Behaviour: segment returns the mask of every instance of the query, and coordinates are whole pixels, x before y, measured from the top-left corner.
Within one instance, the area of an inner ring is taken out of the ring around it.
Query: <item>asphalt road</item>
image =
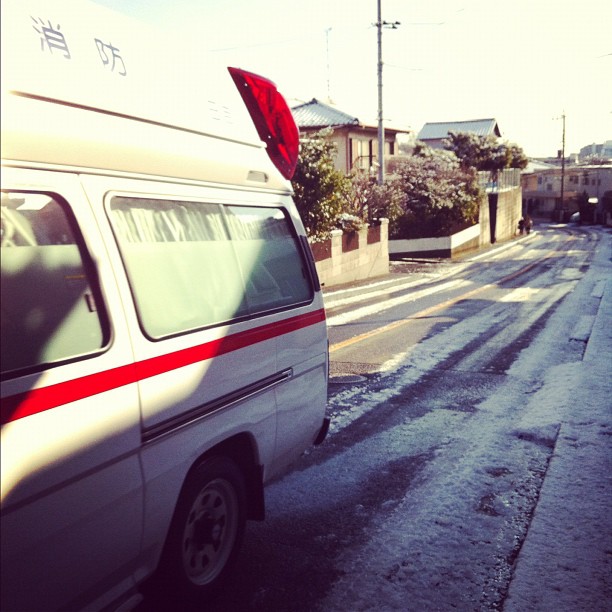
[[[585,349],[584,324],[597,309],[596,290],[587,274],[599,239],[597,231],[547,227],[525,238],[459,261],[410,261],[394,264],[389,277],[326,292],[332,376],[328,408],[333,424],[326,442],[303,456],[291,472],[267,489],[267,521],[248,525],[246,538],[231,584],[212,604],[196,609],[213,611],[410,610],[503,610],[516,561],[529,528],[559,431],[553,427],[538,431],[523,425],[551,367],[581,359]],[[139,610],[188,610],[181,602],[144,601]]]

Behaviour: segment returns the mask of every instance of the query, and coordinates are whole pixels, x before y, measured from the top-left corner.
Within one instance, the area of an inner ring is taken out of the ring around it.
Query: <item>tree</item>
[[[506,147],[507,155],[508,162],[506,167],[511,168],[525,169],[528,165],[529,161],[526,155],[521,147],[514,143],[506,143],[504,146]]]
[[[316,241],[328,238],[332,229],[336,227],[339,216],[342,211],[344,203],[343,194],[346,189],[346,177],[334,167],[334,157],[336,153],[336,146],[327,138],[331,133],[331,129],[325,129],[301,139],[300,144],[300,152],[296,169],[292,181],[294,192],[294,199],[308,235]]]
[[[472,133],[451,131],[445,142],[445,149],[455,153],[464,169],[471,168],[481,171],[489,171],[494,177],[502,170],[506,168],[526,168],[528,160],[522,149],[515,143],[501,142],[493,135],[482,136]]]
[[[484,170],[485,163],[492,165],[494,144],[491,138],[484,137],[473,133],[463,132],[455,132],[451,131],[448,138],[444,142],[444,148],[449,151],[455,154],[464,169],[469,169]]]
[[[423,145],[415,147],[415,154],[411,157],[397,158],[389,162],[389,168],[395,175],[404,197],[402,214],[394,225],[390,225],[390,234],[392,238],[410,238],[446,236],[477,222],[482,195],[474,169],[463,168],[454,154],[449,151],[435,150]]]

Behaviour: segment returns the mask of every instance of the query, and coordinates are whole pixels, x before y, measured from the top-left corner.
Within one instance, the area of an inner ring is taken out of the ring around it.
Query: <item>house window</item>
[[[351,164],[352,168],[367,170],[372,166],[373,160],[372,140],[355,139],[351,139]]]
[[[351,168],[359,168],[360,146],[360,141],[356,139],[351,139]]]

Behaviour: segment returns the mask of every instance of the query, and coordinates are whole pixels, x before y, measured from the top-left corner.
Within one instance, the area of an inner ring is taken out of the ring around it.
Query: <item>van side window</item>
[[[100,349],[105,343],[103,324],[98,313],[92,289],[93,284],[88,277],[76,239],[63,204],[59,198],[44,193],[12,192],[2,191],[1,206],[1,364],[2,372],[40,367],[87,355]]]
[[[111,219],[126,268],[143,330],[150,338],[157,338],[307,303],[314,297],[306,267],[290,224],[282,208],[238,206],[171,200],[161,200],[114,196],[111,201]]]

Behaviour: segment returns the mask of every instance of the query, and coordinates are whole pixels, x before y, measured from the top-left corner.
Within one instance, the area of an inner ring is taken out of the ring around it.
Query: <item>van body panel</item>
[[[258,205],[284,219],[293,232],[304,232],[289,196],[272,192],[228,190],[165,181],[70,173],[53,169],[35,170],[10,165],[3,170],[3,188],[11,193],[50,194],[67,203],[74,215],[83,249],[89,254],[110,329],[106,343],[96,353],[30,374],[6,377],[2,384],[3,418],[2,438],[3,552],[3,598],[23,608],[100,607],[150,574],[159,561],[174,509],[187,472],[208,452],[235,435],[249,436],[265,481],[282,472],[316,436],[324,416],[327,365],[325,315],[320,292],[312,292],[303,304],[182,333],[159,339],[146,337],[112,224],[108,206],[113,197],[162,198],[236,206],[241,211]],[[17,574],[42,586],[40,590],[22,590]],[[9,257],[33,247],[6,250]],[[165,308],[164,292],[159,293],[159,308]],[[57,554],[63,554],[63,563],[53,563]],[[35,521],[41,514],[51,520]],[[305,261],[300,275],[307,276]],[[100,551],[93,557],[86,549]],[[61,520],[54,519],[61,507]]]
[[[233,187],[263,188],[287,191],[287,183],[277,172],[260,145],[248,145],[204,134],[190,132],[171,125],[158,126],[153,123],[120,117],[95,109],[75,107],[68,104],[9,93],[2,96],[2,122],[8,126],[3,131],[2,153],[4,159],[10,160],[57,164],[83,171],[118,171],[151,176],[207,181]],[[96,147],[90,146],[92,135],[97,141]]]
[[[319,327],[315,336],[320,353],[325,351],[326,334],[324,320],[308,321],[309,313],[323,311],[322,295],[313,293],[306,307],[286,309],[278,313],[239,320],[234,323],[216,325],[208,329],[188,331],[175,337],[152,340],[146,337],[131,297],[132,290],[119,254],[109,219],[109,204],[117,196],[149,199],[168,198],[168,184],[150,181],[142,181],[82,175],[81,179],[91,201],[105,201],[106,209],[97,210],[98,222],[105,237],[113,243],[111,260],[115,264],[126,306],[136,363],[139,368],[150,367],[159,374],[154,377],[140,375],[143,426],[146,430],[181,414],[206,405],[238,388],[245,388],[274,376],[300,362],[300,354],[311,356],[313,349],[312,341],[308,341],[279,367],[276,356],[278,342],[282,346],[295,334],[298,338],[313,333],[311,328]],[[197,203],[248,207],[255,204],[283,212],[294,227],[300,221],[286,211],[294,208],[290,199],[273,193],[248,192],[232,193],[213,188],[198,188],[186,185],[172,185],[172,198]],[[192,281],[205,284],[207,275],[212,277],[220,262],[201,257]],[[161,286],[154,290],[162,298],[159,308],[163,308],[163,295],[171,287]],[[293,326],[302,325],[301,318],[308,324],[304,331],[290,332]],[[143,260],[145,266],[155,265],[149,257]],[[167,389],[172,389],[172,397],[168,397]],[[266,402],[274,402],[273,394]],[[133,332],[140,327],[140,333]]]
[[[293,373],[291,384],[281,385],[276,389],[276,398],[278,409],[277,436],[275,458],[279,471],[294,459],[292,450],[300,441],[304,431],[313,431],[312,443],[320,428],[325,414],[325,407],[327,400],[327,385],[321,385],[321,380],[327,380],[328,365],[326,328],[324,322],[295,333],[289,334],[278,340],[277,349],[278,368],[292,367]],[[320,406],[320,410],[304,410],[305,406]]]
[[[237,420],[243,423],[242,431],[247,433],[258,451],[257,461],[264,466],[273,465],[276,419],[274,397],[269,396],[258,401],[251,401],[221,412],[212,417],[199,419],[188,427],[176,429],[160,439],[156,439],[144,446],[141,454],[145,487],[144,541],[146,545],[142,552],[142,565],[146,568],[155,566],[159,560],[175,506],[167,503],[167,499],[177,499],[183,484],[185,475],[190,468],[198,463],[204,453],[235,435]]]
[[[182,489],[203,459],[225,452],[240,468],[260,512],[263,484],[280,473],[314,442],[324,420],[328,364],[325,312],[315,270],[309,264],[304,228],[291,197],[291,185],[272,164],[226,66],[216,67],[188,48],[173,54],[141,25],[81,0],[50,4],[41,0],[2,2],[2,278],[1,481],[2,511],[2,609],[114,609],[157,569]],[[202,78],[186,82],[174,62],[201,62]]]
[[[65,603],[66,594],[76,597],[101,582],[111,589],[115,578],[128,585],[130,576],[115,577],[116,563],[135,565],[141,546],[143,511],[142,476],[138,451],[140,446],[139,401],[135,383],[111,387],[102,393],[82,391],[74,402],[59,398],[55,389],[132,362],[132,351],[111,268],[103,255],[105,248],[97,234],[83,234],[84,246],[96,261],[97,274],[104,291],[104,307],[112,324],[112,334],[97,353],[40,371],[8,378],[2,382],[3,424],[1,433],[2,501],[2,596],[17,609],[53,609]],[[72,210],[80,227],[89,227],[95,223],[78,178],[70,175],[3,168],[3,185],[15,192],[52,193],[73,204]],[[24,317],[35,315],[36,307],[24,292],[23,299],[13,295],[10,302],[19,303]],[[13,252],[25,247],[2,249],[3,281]],[[3,286],[3,339],[9,301]],[[15,576],[26,576],[37,588],[24,589]]]
[[[104,592],[117,588],[123,590],[132,584],[132,575],[140,553],[142,532],[142,478],[137,455],[117,459],[110,465],[96,464],[95,474],[82,473],[80,479],[64,481],[58,488],[43,490],[40,496],[11,510],[3,511],[2,524],[2,599],[12,605],[6,609],[23,610],[46,610],[57,609],[67,605],[67,598],[82,599],[88,590],[95,594],[95,600]],[[58,463],[58,469],[65,468],[83,457],[71,456],[68,451]],[[92,600],[86,599],[80,603],[95,607]],[[25,581],[32,588],[23,588]],[[119,567],[123,568],[123,573],[116,573]],[[3,445],[13,443],[7,440]]]

